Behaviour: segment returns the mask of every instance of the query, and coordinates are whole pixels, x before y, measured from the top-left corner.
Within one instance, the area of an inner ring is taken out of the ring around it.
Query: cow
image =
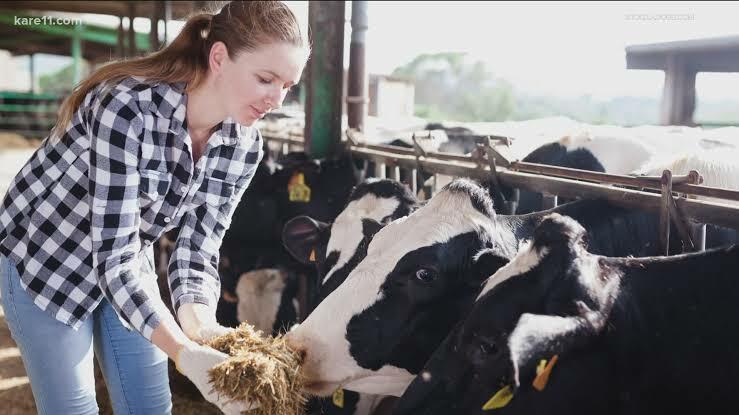
[[[484,414],[494,408],[498,414],[667,414],[725,413],[739,404],[734,380],[739,374],[739,336],[734,329],[734,317],[739,314],[739,245],[670,257],[634,258],[613,258],[588,253],[584,228],[571,218],[553,214],[544,218],[531,240],[512,261],[489,278],[468,316],[453,330],[395,406],[395,415]]]
[[[556,212],[574,217],[585,224],[594,252],[612,255],[655,255],[659,250],[657,216],[623,209],[602,201],[585,200],[563,205],[546,212],[513,216],[496,215],[489,196],[482,187],[467,179],[457,179],[432,198],[423,206],[406,217],[395,220],[376,233],[369,244],[366,256],[347,277],[344,283],[327,296],[306,319],[286,336],[287,344],[303,356],[303,370],[307,379],[306,390],[317,395],[327,395],[339,386],[361,392],[399,396],[454,325],[472,305],[483,281],[515,256],[521,242],[532,235],[535,226],[546,213]]]
[[[597,172],[603,172],[611,174],[628,174],[649,160],[655,153],[655,149],[648,145],[631,138],[623,137],[599,136],[593,136],[589,134],[574,134],[565,136],[557,141],[545,144],[528,153],[521,161],[526,162]],[[515,213],[522,214],[543,210],[542,194],[522,189],[519,192],[518,201]],[[504,186],[500,191],[506,200],[512,200],[513,190]]]
[[[283,229],[283,244],[296,260],[304,264],[314,263],[318,272],[316,296],[310,301],[313,306],[319,303],[331,292],[342,283],[353,269],[365,256],[368,243],[377,231],[393,220],[406,216],[419,207],[419,203],[407,186],[390,179],[369,178],[356,186],[352,191],[344,209],[331,224],[305,215],[295,217],[287,223]]]
[[[292,152],[274,161],[265,156],[244,196],[237,207],[223,241],[219,266],[223,294],[218,306],[218,320],[221,324],[232,327],[238,325],[236,288],[241,275],[261,269],[279,269],[287,274],[288,287],[295,287],[301,278],[307,279],[311,288],[316,278],[315,267],[296,261],[283,246],[281,239],[282,230],[286,222],[296,216],[309,215],[322,221],[331,221],[340,213],[354,186],[361,180],[363,173],[357,169],[349,157],[336,159],[312,160],[303,152]],[[283,315],[277,318],[275,330],[291,326],[291,302],[286,302]]]
[[[369,241],[378,230],[390,221],[407,215],[419,207],[419,203],[407,187],[393,180],[370,178],[357,185],[353,190],[344,209],[332,223],[326,223],[307,216],[300,216],[288,221],[283,230],[283,242],[287,250],[300,262],[306,264],[312,263],[316,268],[318,275],[316,288],[310,292],[315,293],[309,301],[309,307],[314,307],[343,282],[353,268],[364,258]],[[337,399],[312,399],[308,406],[308,413],[327,414],[365,414],[372,413],[383,404],[383,397],[378,395],[360,394],[350,391],[341,391],[341,408],[337,407]]]

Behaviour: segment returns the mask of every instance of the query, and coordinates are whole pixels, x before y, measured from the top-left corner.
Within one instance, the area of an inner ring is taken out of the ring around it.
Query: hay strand
[[[304,380],[301,373],[299,357],[288,348],[283,337],[263,337],[261,331],[255,331],[253,326],[243,322],[234,332],[211,340],[208,345],[232,356],[209,371],[210,379],[218,393],[233,400],[256,403],[259,407],[246,412],[250,415],[271,415],[276,414],[295,415],[302,414],[307,399],[302,390]]]

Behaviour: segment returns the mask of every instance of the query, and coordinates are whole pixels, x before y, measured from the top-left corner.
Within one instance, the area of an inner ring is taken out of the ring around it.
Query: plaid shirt
[[[126,326],[135,328],[148,339],[163,317],[171,318],[159,295],[154,269],[152,243],[168,230],[179,227],[178,238],[168,268],[168,280],[175,311],[184,303],[201,303],[215,307],[220,293],[220,282],[217,270],[220,246],[235,209],[250,182],[263,155],[261,137],[257,129],[244,127],[228,119],[220,124],[197,163],[193,164],[191,139],[186,128],[186,97],[183,84],[147,83],[137,78],[128,78],[114,85],[101,85],[89,93],[65,130],[65,141],[46,139],[15,178],[0,208],[0,252],[17,263],[23,286],[38,306],[63,323],[78,328],[104,297],[110,302]]]

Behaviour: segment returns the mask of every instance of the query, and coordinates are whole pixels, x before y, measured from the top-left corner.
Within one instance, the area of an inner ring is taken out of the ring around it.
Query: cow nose
[[[300,364],[304,363],[307,355],[307,350],[304,343],[297,336],[292,333],[289,333],[285,336],[286,346],[298,355]]]

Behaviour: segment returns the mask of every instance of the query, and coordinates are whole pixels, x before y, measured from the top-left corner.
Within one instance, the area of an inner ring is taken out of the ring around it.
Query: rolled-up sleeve
[[[139,231],[141,218],[138,194],[139,184],[138,164],[140,151],[140,139],[143,127],[143,116],[135,101],[126,91],[115,90],[95,100],[89,119],[90,155],[89,187],[91,214],[92,262],[101,291],[119,315],[146,338],[150,340],[152,332],[159,324],[162,317],[161,310],[157,305],[157,298],[150,298],[144,290],[140,274],[139,257],[140,246]]]
[[[171,296],[175,310],[185,303],[201,303],[215,309],[220,295],[220,280],[218,272],[219,253],[223,238],[231,223],[234,212],[250,183],[263,156],[261,135],[255,129],[255,138],[245,155],[245,160],[232,160],[229,164],[233,166],[241,166],[236,180],[232,183],[222,180],[206,179],[208,183],[199,189],[198,205],[183,215],[181,226],[169,264],[168,271]]]

